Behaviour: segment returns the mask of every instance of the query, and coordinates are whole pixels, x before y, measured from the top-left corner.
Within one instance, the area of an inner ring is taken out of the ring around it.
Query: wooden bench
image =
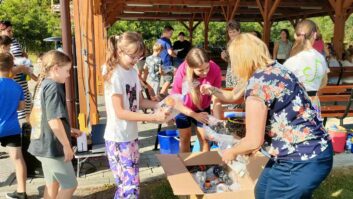
[[[342,71],[343,67],[329,67],[330,71],[328,74],[329,84],[330,85],[338,85],[340,84],[341,74],[342,76]],[[334,79],[334,81],[331,80]]]
[[[353,85],[339,85],[337,86],[327,86],[321,89],[318,94],[320,100],[321,106],[321,117],[324,118],[324,125],[326,124],[327,118],[336,118],[340,119],[340,125],[343,125],[343,119],[347,117],[348,116],[353,116],[353,111],[351,107],[353,94]]]
[[[342,85],[351,84],[353,83],[348,83],[344,81],[345,79],[349,78],[353,78],[353,66],[345,66],[347,67],[342,67],[342,73],[339,80],[339,84],[344,84]]]
[[[337,79],[336,81],[329,84],[330,85],[337,85],[346,84],[343,80],[350,77],[353,78],[353,66],[348,66],[342,67],[343,66],[339,67],[329,67],[330,71],[328,74],[328,78],[330,83],[330,79]]]

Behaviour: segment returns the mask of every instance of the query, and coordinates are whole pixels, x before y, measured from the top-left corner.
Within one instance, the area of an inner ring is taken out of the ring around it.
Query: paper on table
[[[185,49],[183,48],[179,49],[176,49],[173,51],[178,52],[179,52]]]
[[[88,150],[87,143],[87,137],[86,133],[82,133],[78,138],[77,136],[77,146],[78,152],[83,152]]]

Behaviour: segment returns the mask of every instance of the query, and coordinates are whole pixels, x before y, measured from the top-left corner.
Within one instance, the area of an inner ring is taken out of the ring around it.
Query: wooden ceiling
[[[181,20],[183,21],[193,19],[196,21],[204,19],[204,15],[211,13],[211,21],[225,21],[226,15],[235,9],[234,18],[239,21],[254,22],[261,22],[263,19],[259,8],[259,4],[263,5],[266,0],[94,0],[95,12],[101,12],[109,26],[117,20]],[[280,0],[279,4],[272,17],[272,21],[277,21],[310,17],[330,15],[333,15],[334,11],[328,0]],[[277,0],[269,0],[273,3]]]

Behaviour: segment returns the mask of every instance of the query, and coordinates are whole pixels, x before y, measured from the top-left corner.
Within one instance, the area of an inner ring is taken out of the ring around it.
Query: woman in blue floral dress
[[[230,57],[233,70],[242,81],[247,83],[245,91],[246,117],[246,135],[239,144],[232,148],[223,151],[223,161],[228,162],[234,160],[238,154],[248,154],[257,150],[262,146],[271,157],[257,182],[255,193],[257,199],[311,198],[312,193],[328,175],[332,168],[333,154],[331,141],[320,120],[303,86],[298,80],[295,75],[283,66],[271,59],[267,47],[261,40],[250,34],[241,34],[233,40],[229,47]],[[227,94],[216,88],[209,86],[203,86],[200,91],[204,94],[212,94],[219,98],[227,96]]]

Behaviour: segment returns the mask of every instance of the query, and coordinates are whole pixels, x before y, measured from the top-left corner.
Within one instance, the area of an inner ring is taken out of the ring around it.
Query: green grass
[[[332,171],[328,177],[314,193],[313,199],[353,199],[353,167],[347,167],[343,168],[339,168]],[[170,186],[167,180],[161,180],[159,181],[142,184],[141,189],[141,194],[142,198],[159,199],[172,199],[178,197],[174,196]]]
[[[353,167],[348,167],[344,168],[338,168],[333,170],[328,177],[314,193],[313,198],[314,199],[329,199],[333,198],[338,199],[353,199]]]
[[[340,168],[333,170],[326,180],[322,183],[320,187],[314,192],[313,199],[353,199],[353,167],[347,167],[343,168]],[[140,199],[177,199],[178,197],[174,196],[171,188],[167,179],[162,179],[151,182],[141,184],[140,195]],[[88,189],[80,189],[76,191],[75,195],[79,197],[74,198],[93,199],[110,198],[114,195],[116,188],[114,184],[108,184],[101,187],[92,188]],[[30,199],[38,198],[38,196],[31,196]]]
[[[144,183],[141,185],[140,196],[141,199],[176,199],[179,197],[174,196],[173,192],[168,181],[165,179],[161,180],[159,180],[154,182]]]

